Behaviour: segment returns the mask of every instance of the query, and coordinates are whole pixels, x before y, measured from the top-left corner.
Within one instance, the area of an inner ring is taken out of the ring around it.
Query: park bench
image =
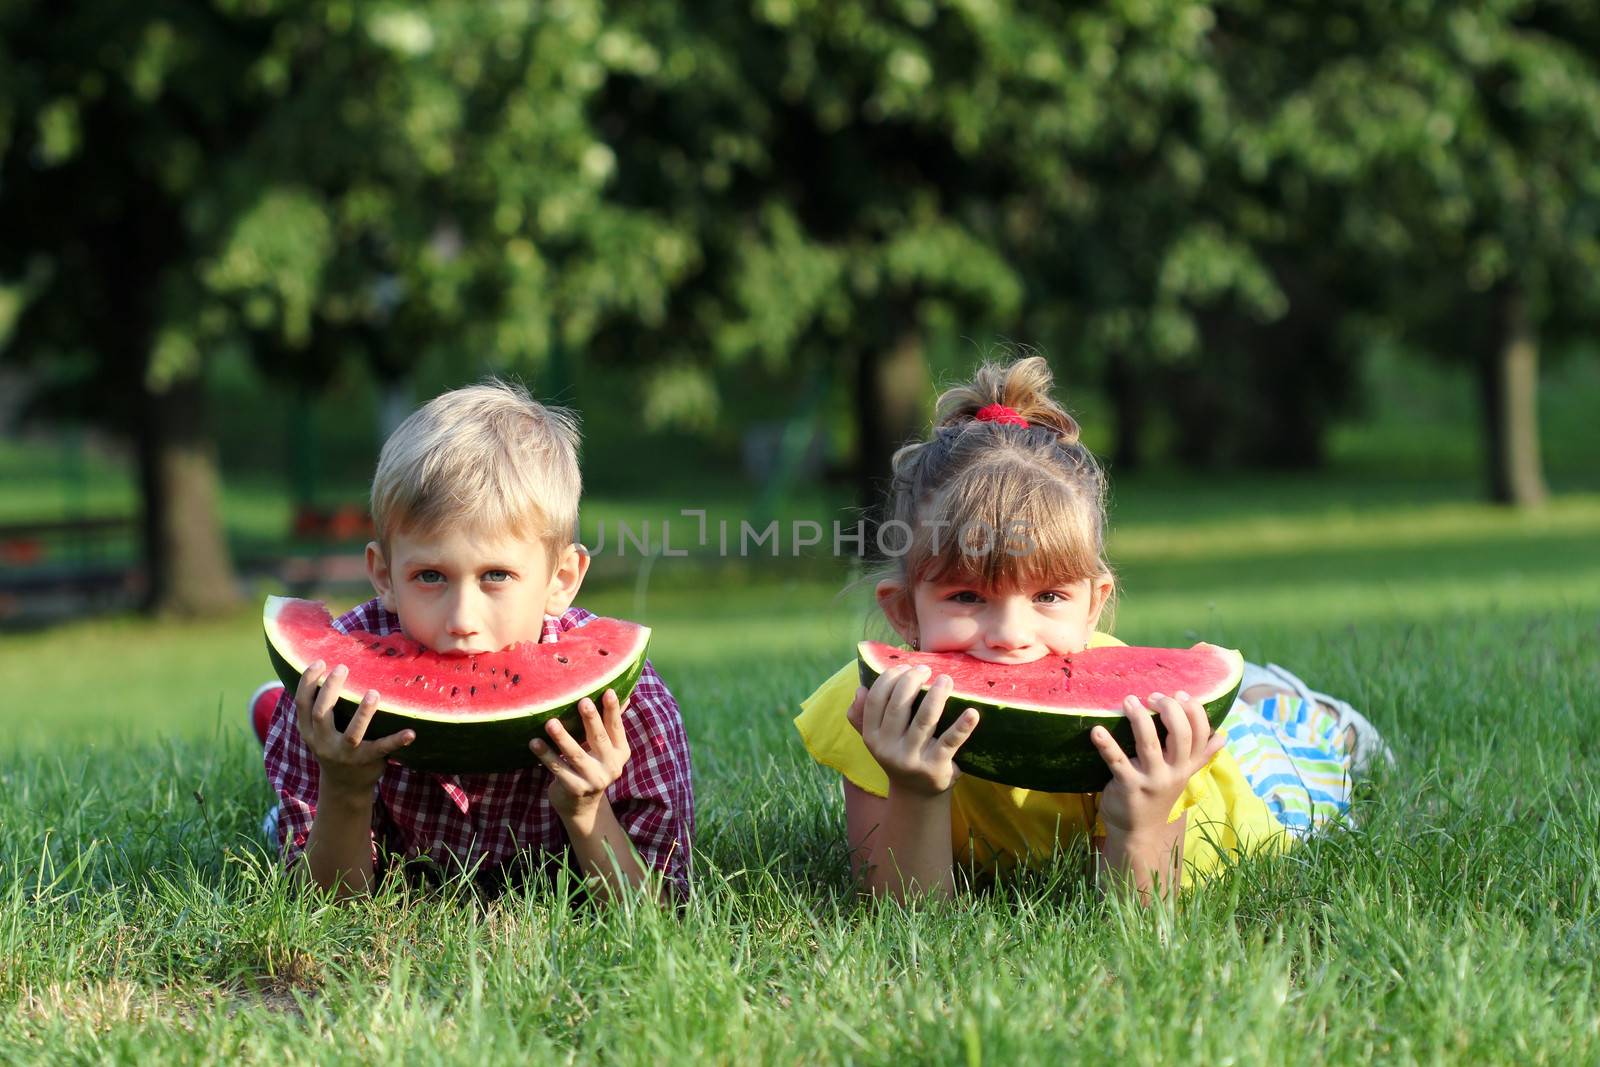
[[[0,523],[0,622],[43,614],[54,615],[108,607],[136,596],[142,580],[133,543],[138,533],[135,519],[125,516],[84,516],[65,519],[50,519]]]

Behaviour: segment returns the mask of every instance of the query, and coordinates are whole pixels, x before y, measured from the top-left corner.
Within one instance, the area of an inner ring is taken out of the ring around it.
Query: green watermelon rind
[[[598,685],[591,691],[553,705],[514,714],[500,713],[492,717],[422,715],[408,709],[385,708],[382,696],[364,737],[372,741],[408,728],[416,732],[413,741],[392,753],[392,760],[417,770],[445,773],[486,773],[512,771],[535,765],[538,761],[528,745],[535,737],[549,740],[544,724],[556,717],[581,744],[586,736],[578,706],[585,697],[600,707],[605,690],[613,689],[619,702],[627,702],[647,663],[649,630],[643,627],[644,641],[618,674]],[[276,675],[293,694],[306,664],[296,665],[275,645],[270,625],[265,640]],[[361,699],[359,694],[342,693],[333,711],[335,725],[342,732],[352,719]]]
[[[1007,786],[1054,793],[1097,793],[1110,783],[1111,773],[1089,735],[1095,725],[1106,727],[1125,752],[1134,753],[1132,724],[1120,710],[1058,708],[999,703],[980,695],[956,691],[948,697],[935,734],[946,731],[968,706],[978,710],[980,723],[955,756],[956,765],[966,774]],[[1232,660],[1231,680],[1208,694],[1192,694],[1202,702],[1212,728],[1218,727],[1232,707],[1243,677],[1243,656],[1235,650],[1217,648]],[[884,669],[873,661],[870,641],[858,644],[858,668],[862,685],[870,687]],[[1155,716],[1158,736],[1166,737],[1160,718]],[[915,703],[919,706],[929,687],[925,684]]]

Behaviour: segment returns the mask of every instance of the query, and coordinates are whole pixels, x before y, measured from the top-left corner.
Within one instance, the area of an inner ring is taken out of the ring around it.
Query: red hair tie
[[[1003,424],[1026,427],[1030,424],[1013,408],[1000,404],[989,404],[979,409],[975,415],[976,421],[987,422],[997,422]]]

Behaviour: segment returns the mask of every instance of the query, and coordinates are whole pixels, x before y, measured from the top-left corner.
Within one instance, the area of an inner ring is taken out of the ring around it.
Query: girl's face
[[[1050,654],[1063,655],[1085,649],[1114,584],[1108,574],[1098,577],[1048,583],[1039,587],[997,588],[953,581],[947,583],[915,582],[908,603],[899,582],[882,581],[877,588],[879,603],[902,636],[925,652],[964,652],[993,663],[1012,664],[1032,662]]]

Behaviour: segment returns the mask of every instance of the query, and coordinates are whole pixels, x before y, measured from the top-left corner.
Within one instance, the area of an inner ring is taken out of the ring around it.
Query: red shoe
[[[285,690],[285,686],[275,680],[264,684],[255,691],[250,698],[247,706],[251,725],[258,740],[264,747],[276,706]]]

